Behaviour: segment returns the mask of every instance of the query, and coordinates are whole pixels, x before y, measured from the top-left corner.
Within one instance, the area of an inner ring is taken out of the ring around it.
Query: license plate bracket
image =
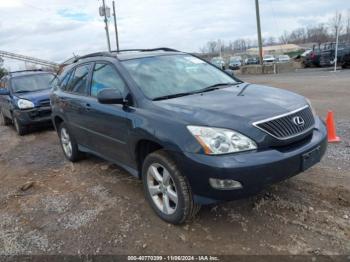
[[[319,145],[318,147],[302,155],[302,171],[304,171],[308,169],[317,163],[320,162],[321,158],[320,147]]]

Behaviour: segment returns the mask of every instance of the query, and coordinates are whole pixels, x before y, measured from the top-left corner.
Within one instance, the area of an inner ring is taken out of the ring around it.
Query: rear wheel
[[[0,109],[0,125],[5,126],[7,126],[11,124],[11,120],[4,116],[4,115]]]
[[[78,150],[78,146],[75,139],[69,130],[66,124],[64,122],[62,123],[61,123],[58,129],[58,132],[62,149],[65,156],[69,161],[74,162],[75,162],[81,159],[81,157],[82,153]]]
[[[25,125],[21,124],[21,122],[15,117],[13,117],[13,120],[14,126],[18,135],[21,136],[22,136],[28,133],[28,127]]]
[[[200,205],[194,203],[191,189],[187,180],[181,173],[173,160],[168,156],[166,152],[159,150],[147,156],[143,165],[142,176],[145,194],[148,201],[159,217],[168,222],[174,224],[181,224],[193,218],[200,209]]]

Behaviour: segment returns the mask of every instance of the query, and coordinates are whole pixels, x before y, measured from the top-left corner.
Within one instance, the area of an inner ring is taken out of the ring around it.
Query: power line
[[[32,57],[22,55],[0,50],[0,58],[3,57],[4,57],[8,58],[32,63],[55,68],[59,66],[59,64],[49,61]]]

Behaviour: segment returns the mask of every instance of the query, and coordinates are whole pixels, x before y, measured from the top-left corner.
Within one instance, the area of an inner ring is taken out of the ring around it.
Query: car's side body
[[[54,88],[51,98],[53,112],[52,116],[55,127],[62,121],[66,122],[70,127],[72,132],[78,141],[79,147],[82,151],[89,152],[108,160],[118,164],[135,176],[140,176],[139,157],[143,157],[140,146],[145,142],[153,144],[170,151],[180,151],[179,144],[184,144],[185,138],[174,136],[177,132],[175,123],[166,115],[161,112],[152,112],[147,110],[148,102],[140,97],[142,96],[135,85],[131,78],[123,78],[129,89],[134,95],[132,101],[127,107],[120,105],[104,105],[99,103],[96,98],[89,96],[83,96],[65,92],[58,88]],[[112,64],[121,73],[127,74],[116,59],[103,57],[100,61]],[[174,132],[155,134],[155,130],[162,130],[158,126],[166,126]],[[85,63],[94,63],[95,59],[85,59]],[[74,70],[74,67],[65,69],[65,71]],[[91,78],[91,71],[88,76]],[[64,107],[64,112],[60,109]]]

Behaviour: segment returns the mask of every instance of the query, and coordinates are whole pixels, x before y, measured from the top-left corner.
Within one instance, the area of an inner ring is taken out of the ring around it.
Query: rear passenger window
[[[70,70],[69,72],[64,75],[62,80],[60,81],[59,86],[62,90],[66,90],[67,86],[68,83],[72,74],[73,70]]]
[[[120,90],[121,93],[125,95],[127,91],[126,86],[124,82],[113,66],[109,64],[97,63],[96,64],[94,68],[91,87],[91,96],[92,96],[96,97],[99,91],[100,91],[106,88],[112,88]]]
[[[90,64],[85,64],[87,65],[83,65],[76,68],[72,76],[69,81],[66,91],[80,94],[85,95],[89,94],[88,93],[88,79],[90,67]]]

